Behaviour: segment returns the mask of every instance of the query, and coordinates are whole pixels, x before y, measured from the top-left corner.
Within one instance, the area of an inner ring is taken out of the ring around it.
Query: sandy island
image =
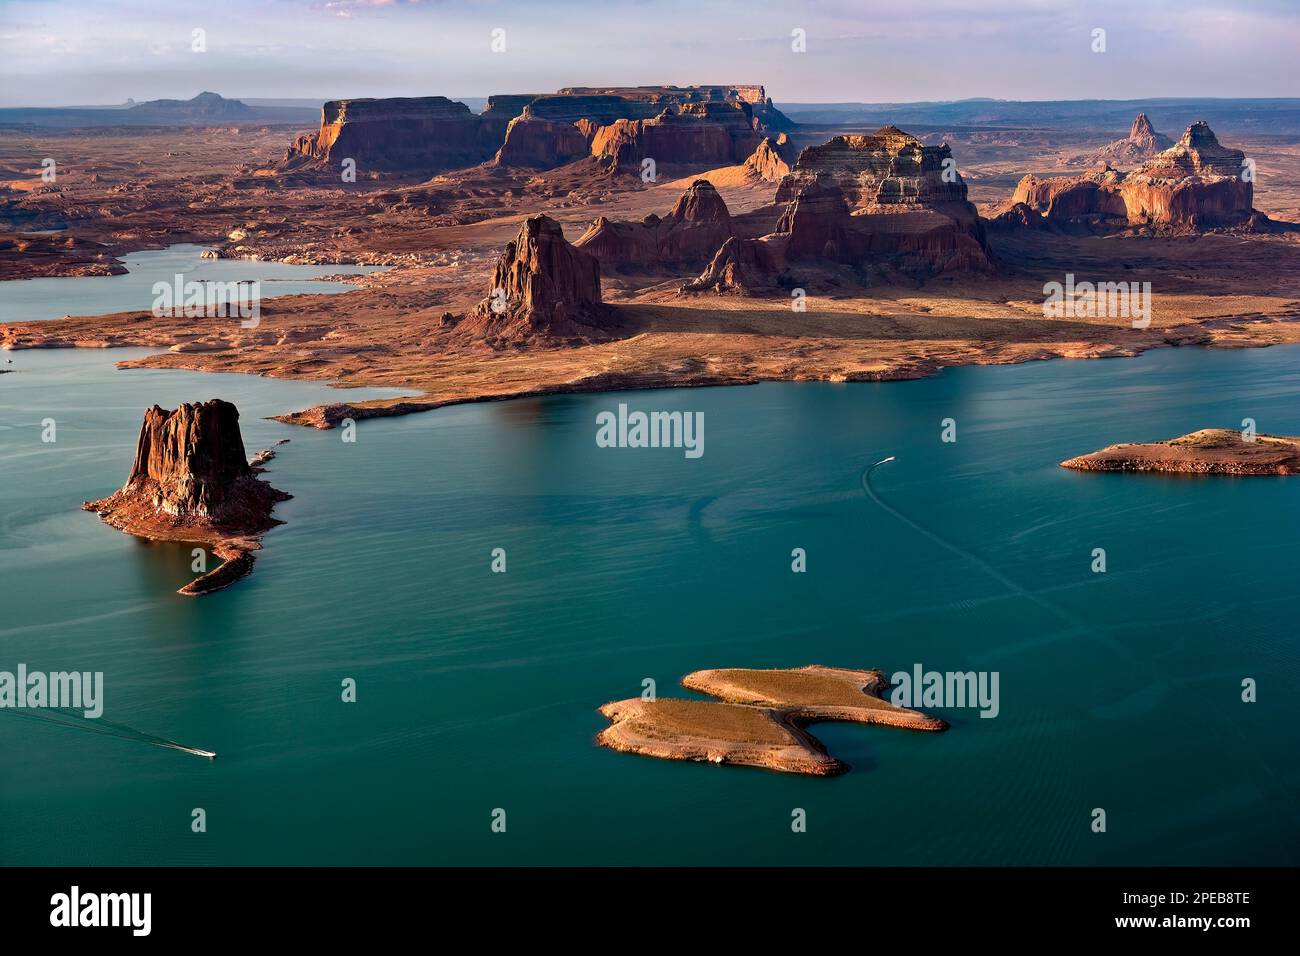
[[[719,698],[720,702],[668,699],[646,700],[635,698],[605,704],[599,711],[613,722],[596,737],[598,744],[619,751],[663,758],[761,767],[786,772],[828,776],[846,772],[848,766],[827,753],[824,746],[803,727],[819,720],[840,720],[927,731],[946,731],[948,723],[920,712],[895,706],[883,698],[890,684],[879,670],[852,670],[811,665],[802,668],[767,670],[741,669],[702,670],[686,675],[682,686]]]
[[[1184,474],[1252,476],[1267,475],[1288,475],[1300,473],[1300,437],[1274,436],[1257,434],[1252,441],[1245,440],[1240,432],[1229,429],[1203,429],[1165,442],[1116,444],[1093,453],[1061,461],[1061,467],[1089,471],[1158,472]]]

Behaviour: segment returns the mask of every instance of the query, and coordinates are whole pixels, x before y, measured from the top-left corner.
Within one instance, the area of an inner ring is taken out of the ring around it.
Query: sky
[[[986,97],[1017,99],[1300,96],[1300,0],[780,0],[263,0],[0,0],[0,106],[59,106],[189,97],[205,89],[230,97],[332,98],[409,95],[479,96],[553,91],[561,86],[722,83],[764,84],[776,102],[898,102]],[[204,30],[205,50],[193,50],[194,30]],[[494,30],[503,30],[504,50],[492,51]],[[794,31],[804,31],[805,51],[795,52]],[[1105,51],[1094,52],[1096,30],[1104,30]]]

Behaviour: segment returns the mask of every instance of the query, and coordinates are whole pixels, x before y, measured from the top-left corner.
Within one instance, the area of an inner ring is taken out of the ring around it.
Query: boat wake
[[[866,467],[861,476],[862,487],[867,496],[880,508],[927,539],[964,559],[1004,586],[1007,590],[1036,604],[1067,625],[1068,629],[1061,637],[1076,633],[1085,635],[1103,644],[1125,660],[1133,673],[1143,673],[1151,682],[1130,697],[1140,698],[1146,710],[1164,695],[1166,681],[1151,665],[1134,654],[1126,645],[1096,630],[1076,615],[1040,594],[1025,587],[977,555],[950,541],[885,501],[872,486],[871,477],[876,468],[895,460],[893,455]]]
[[[4,712],[74,730],[131,741],[182,752],[212,760],[217,756],[215,752],[190,747],[173,740],[144,732],[134,728],[99,718],[94,719],[86,718],[80,712],[53,708],[27,709],[4,708]]]

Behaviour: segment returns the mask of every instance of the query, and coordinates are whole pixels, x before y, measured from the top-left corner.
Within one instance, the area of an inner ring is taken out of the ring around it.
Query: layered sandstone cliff
[[[355,160],[360,176],[371,170],[430,175],[493,160],[499,165],[549,169],[592,155],[598,129],[610,127],[593,153],[615,172],[637,167],[644,158],[654,158],[658,164],[696,166],[743,161],[766,134],[776,135],[794,125],[770,103],[761,86],[567,88],[554,94],[511,94],[490,96],[483,114],[475,115],[464,104],[442,97],[345,99],[325,103],[318,131],[298,137],[286,152],[281,168],[288,171],[337,167],[346,159]]]
[[[182,404],[174,411],[155,406],[146,411],[138,439],[134,463],[126,484],[110,497],[82,504],[84,509],[95,511],[110,525],[145,538],[206,544],[227,563],[184,587],[180,593],[198,594],[224,587],[251,571],[253,560],[251,552],[260,547],[260,536],[279,522],[271,514],[275,504],[290,497],[257,477],[263,463],[274,455],[269,450],[259,453],[253,464],[247,459],[238,422],[238,409],[232,404],[215,398],[205,403]]]
[[[588,341],[606,337],[613,311],[601,302],[600,266],[596,257],[568,243],[558,222],[544,215],[536,215],[524,221],[515,240],[509,243],[498,260],[487,295],[470,317],[456,328],[457,336],[485,342],[495,347],[514,346],[539,341]]]
[[[652,271],[667,266],[692,265],[697,269],[711,258],[719,248],[732,234],[732,221],[725,202],[710,182],[696,179],[685,191],[668,214],[661,218],[653,214],[638,222],[614,221],[600,216],[574,245],[597,257],[603,266]]]
[[[993,259],[982,224],[946,144],[930,147],[894,127],[885,127],[869,136],[836,136],[826,144],[805,149],[778,189],[777,202],[788,202],[779,231],[790,233],[787,255],[793,259],[822,257],[849,264],[885,263],[889,268],[920,278],[955,271],[981,271],[991,269]]]
[[[631,116],[626,118],[645,118],[658,114],[666,104],[745,104],[748,108],[756,129],[763,132],[779,133],[791,131],[796,125],[775,106],[762,85],[731,84],[723,85],[620,87],[571,87],[560,89],[559,95],[581,96],[602,95],[614,95],[626,100],[645,103],[648,111],[640,116]]]
[[[774,234],[758,239],[736,239],[723,246],[703,274],[683,288],[687,291],[752,291],[761,286],[766,272],[769,284],[792,263],[836,264],[888,277],[921,280],[945,273],[992,270],[993,260],[982,222],[957,171],[948,145],[928,146],[894,127],[885,127],[870,135],[836,136],[824,144],[806,148],[778,187],[776,201],[781,211]]]
[[[703,168],[744,163],[762,141],[768,129],[755,115],[750,103],[734,98],[669,105],[650,120],[622,120],[598,130],[592,142],[592,153],[614,172],[639,172],[645,159],[653,159],[657,166]]]
[[[564,88],[556,94],[532,98],[517,121],[512,123],[495,161],[501,165],[549,169],[591,154],[612,172],[641,172],[644,160],[652,158],[657,166],[702,168],[743,162],[767,134],[774,135],[793,126],[768,100],[761,86],[715,86],[711,87],[652,87]]]
[[[320,128],[316,132],[302,136],[288,148],[282,166],[287,170],[340,165],[345,158],[354,160],[361,175],[368,170],[398,171],[427,174],[474,165],[490,159],[499,147],[508,119],[475,115],[465,104],[439,96],[414,98],[350,99],[324,103]]]
[[[575,121],[548,119],[537,115],[529,105],[523,113],[510,121],[505,132],[503,143],[493,158],[495,165],[542,169],[548,169],[590,156],[590,145],[596,128],[591,120],[582,117]]]
[[[1037,212],[1049,224],[1057,226],[1086,226],[1092,228],[1137,228],[1176,233],[1196,232],[1207,228],[1266,225],[1267,218],[1253,210],[1253,180],[1243,151],[1223,147],[1205,122],[1190,125],[1178,142],[1127,174],[1105,165],[1078,176],[1040,178],[1029,174],[1021,180],[1002,214],[995,220],[1000,225],[1021,225],[1027,212],[1016,207],[1021,204]]]

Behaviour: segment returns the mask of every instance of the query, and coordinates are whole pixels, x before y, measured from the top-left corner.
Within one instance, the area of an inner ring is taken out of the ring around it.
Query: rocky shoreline
[[[1152,472],[1195,475],[1269,476],[1300,474],[1300,437],[1274,436],[1258,434],[1248,439],[1238,431],[1226,429],[1203,429],[1166,442],[1119,444],[1061,462],[1061,467],[1083,471],[1118,472]]]

